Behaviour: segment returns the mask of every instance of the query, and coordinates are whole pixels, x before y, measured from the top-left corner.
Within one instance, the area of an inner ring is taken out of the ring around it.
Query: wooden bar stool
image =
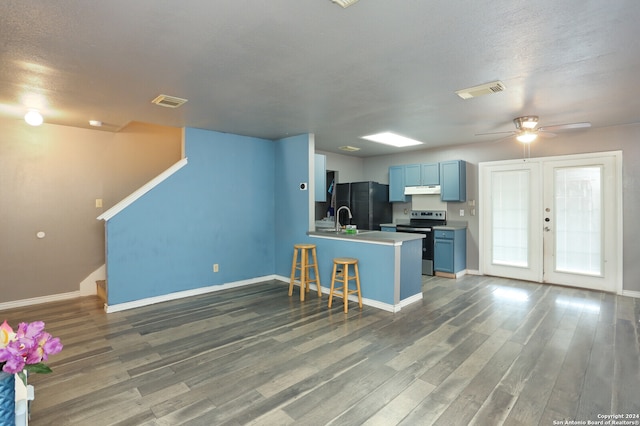
[[[354,258],[333,258],[333,270],[329,298],[328,307],[331,308],[333,295],[342,296],[344,304],[344,312],[348,313],[348,295],[351,294],[357,293],[359,308],[362,309],[362,301],[358,265],[358,260]],[[342,290],[334,289],[336,278],[341,279],[343,283]],[[355,280],[356,288],[351,290],[349,288],[349,280]],[[354,275],[350,276],[349,273],[349,265],[353,265]],[[338,266],[342,266],[342,270],[338,270]]]
[[[304,302],[305,296],[305,292],[309,292],[310,290],[309,284],[313,282],[317,285],[318,297],[322,297],[320,280],[318,270],[315,244],[295,244],[292,265],[288,295],[292,297],[294,282],[295,284],[297,278],[300,288],[300,300]],[[310,278],[309,270],[313,268],[314,278]],[[300,250],[300,260],[298,263],[298,253]],[[300,271],[297,277],[296,277],[296,271]],[[309,255],[311,255],[311,259],[309,259]]]

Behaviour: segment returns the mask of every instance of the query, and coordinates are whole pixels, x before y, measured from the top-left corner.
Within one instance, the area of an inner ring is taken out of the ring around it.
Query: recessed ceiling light
[[[102,122],[98,120],[89,120],[89,124],[94,127],[100,127],[102,126]]]
[[[24,118],[27,123],[28,124],[32,126],[40,126],[43,122],[43,117],[38,111],[34,109],[30,109],[25,115]]]
[[[389,132],[385,132],[381,133],[362,137],[364,139],[380,143],[397,147],[403,147],[419,145],[424,143],[419,141],[402,136]]]

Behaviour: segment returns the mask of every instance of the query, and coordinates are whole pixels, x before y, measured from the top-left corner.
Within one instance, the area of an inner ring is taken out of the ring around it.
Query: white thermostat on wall
[[[307,186],[308,186],[306,182],[303,182],[299,184],[299,186],[300,190],[304,191],[307,190]]]
[[[45,237],[46,236],[45,232],[41,231],[39,231],[36,233],[36,237],[39,239],[41,239]]]

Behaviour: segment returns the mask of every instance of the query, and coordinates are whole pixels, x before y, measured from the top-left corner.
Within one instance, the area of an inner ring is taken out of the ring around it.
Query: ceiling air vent
[[[455,92],[457,95],[463,99],[468,99],[495,93],[504,91],[507,87],[500,81],[496,81],[494,82],[488,83],[480,85],[465,89],[459,90]]]
[[[332,0],[332,2],[337,4],[344,8],[345,8],[352,5],[358,1],[359,0]]]
[[[351,152],[359,151],[361,149],[357,147],[350,146],[346,145],[348,146],[343,146],[339,147],[339,149],[344,151]]]
[[[176,108],[182,105],[189,100],[162,94],[157,97],[150,102],[160,106],[171,108]]]

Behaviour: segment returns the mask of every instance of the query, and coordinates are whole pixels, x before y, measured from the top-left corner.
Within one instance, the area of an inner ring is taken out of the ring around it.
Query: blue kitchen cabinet
[[[389,202],[407,202],[408,197],[404,195],[405,181],[405,166],[389,166]]]
[[[421,186],[440,185],[440,178],[439,163],[426,163],[421,165]]]
[[[436,227],[434,230],[434,272],[438,275],[449,277],[454,277],[457,273],[466,269],[466,228],[441,230]]]
[[[381,231],[388,232],[396,232],[396,227],[390,226],[381,226]]]
[[[422,186],[439,185],[440,181],[439,176],[440,172],[438,163],[424,163],[422,164],[413,164],[404,166],[405,174],[405,186]]]
[[[421,165],[419,164],[404,165],[404,186],[421,186]]]
[[[441,201],[447,201],[462,202],[466,201],[466,162],[462,160],[439,162],[441,193]]]
[[[314,159],[314,178],[315,182],[314,186],[315,194],[315,202],[325,202],[327,198],[326,173],[326,156],[321,154],[315,154]]]

